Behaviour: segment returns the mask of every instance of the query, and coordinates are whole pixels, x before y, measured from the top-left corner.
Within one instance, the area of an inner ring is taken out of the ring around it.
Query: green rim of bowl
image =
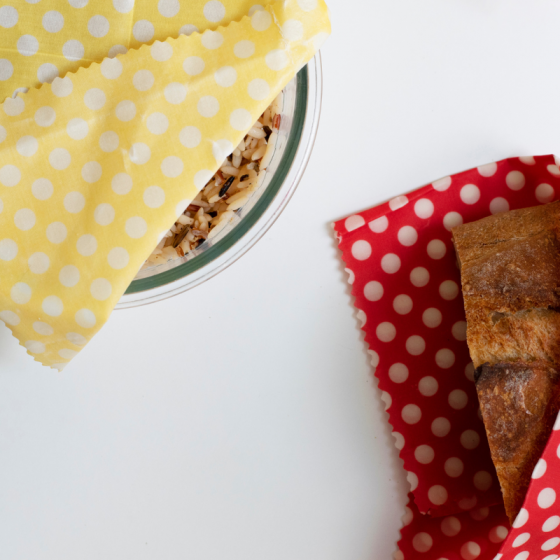
[[[176,267],[153,276],[132,281],[125,293],[131,294],[159,287],[184,277],[198,270],[222,255],[246,234],[255,224],[267,209],[279,191],[291,167],[300,142],[307,109],[308,75],[306,66],[297,74],[296,100],[292,126],[285,151],[276,172],[266,190],[248,214],[237,224],[233,230],[218,243],[194,258]]]

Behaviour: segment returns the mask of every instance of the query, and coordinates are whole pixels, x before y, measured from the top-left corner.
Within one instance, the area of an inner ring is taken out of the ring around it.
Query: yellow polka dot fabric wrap
[[[100,328],[158,240],[211,177],[221,163],[284,86],[314,54],[330,31],[327,9],[322,0],[284,0],[257,9],[245,6],[247,15],[224,26],[151,43],[77,70],[35,89],[6,98],[0,110],[0,317],[33,357],[44,365],[62,369]],[[118,39],[123,45],[138,46],[134,41],[149,40],[157,33],[171,32],[167,16],[176,18],[190,3],[196,8],[186,22],[200,29],[215,19],[241,15],[225,2],[136,2],[135,10],[129,0],[95,0],[95,16],[91,0],[71,0],[62,13],[62,1],[18,0],[16,15],[0,7],[0,21],[37,38],[53,33],[52,50],[65,45],[69,34],[59,39],[56,34],[67,28],[72,10],[87,10],[86,29],[104,29],[103,19],[96,19],[102,5],[120,15],[107,20],[112,39],[98,46],[82,39],[85,52],[96,58],[101,50],[110,48],[119,35],[119,27],[129,30]],[[28,29],[21,20],[24,7],[30,14],[40,6],[46,14]],[[49,14],[55,4],[63,18]],[[17,80],[33,77],[23,72]],[[76,31],[83,39],[86,31]]]

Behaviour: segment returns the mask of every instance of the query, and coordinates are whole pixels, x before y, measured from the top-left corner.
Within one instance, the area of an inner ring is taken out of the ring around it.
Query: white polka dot
[[[46,233],[48,239],[51,243],[58,244],[62,243],[66,239],[67,235],[67,229],[65,225],[61,222],[53,222],[47,226]]]
[[[416,474],[412,472],[409,471],[407,474],[407,481],[409,482],[410,486],[410,490],[413,491],[417,488],[418,484],[418,478]]]
[[[519,157],[519,160],[523,163],[527,165],[535,165],[535,160],[533,156],[522,156],[524,157]]]
[[[445,461],[444,465],[444,469],[447,475],[452,478],[457,478],[463,473],[464,467],[462,460],[456,457],[451,457]]]
[[[428,270],[423,267],[416,267],[411,271],[410,276],[410,280],[413,285],[417,287],[423,287],[427,285],[429,281],[429,274]]]
[[[204,17],[209,21],[213,23],[220,22],[225,16],[226,12],[225,8],[221,1],[215,0],[211,0],[205,4],[203,10]]]
[[[64,18],[60,12],[56,11],[49,11],[44,14],[42,20],[42,24],[45,30],[50,33],[57,33],[63,28],[64,24]]]
[[[128,50],[124,45],[121,45],[117,44],[110,48],[108,54],[109,58],[114,58],[118,55],[121,54],[125,54],[129,51]]]
[[[119,145],[119,138],[118,134],[112,131],[107,131],[102,133],[99,140],[99,145],[102,151],[108,153],[115,151]]]
[[[445,437],[450,431],[451,427],[450,423],[447,419],[442,417],[438,417],[432,422],[431,429],[433,434],[437,437]]]
[[[214,175],[212,171],[208,170],[201,170],[195,174],[194,181],[195,186],[200,190],[207,184],[212,177]]]
[[[411,311],[413,306],[413,301],[408,295],[402,294],[395,297],[393,303],[393,307],[396,312],[401,315],[407,314]]]
[[[365,225],[365,221],[363,217],[358,215],[354,215],[349,217],[345,220],[345,227],[348,232],[352,231],[361,227]]]
[[[123,122],[128,122],[132,120],[136,115],[136,106],[132,101],[128,100],[124,100],[119,103],[116,108],[115,113],[118,119]]]
[[[428,491],[428,497],[431,502],[436,505],[441,505],[445,503],[448,499],[448,495],[447,491],[443,486],[439,485],[433,485]]]
[[[153,134],[160,135],[165,133],[168,129],[169,125],[169,121],[166,115],[159,112],[155,112],[148,116],[146,122],[147,127],[149,131]]]
[[[222,34],[216,31],[206,30],[201,37],[201,41],[204,47],[210,50],[214,50],[218,48],[223,44],[224,38]]]
[[[147,231],[147,223],[143,218],[139,217],[133,217],[128,219],[125,225],[125,230],[129,237],[136,239],[143,237]]]
[[[547,166],[547,169],[553,176],[558,177],[560,176],[560,169],[558,165],[554,165],[552,164]]]
[[[517,548],[521,546],[527,542],[530,538],[530,533],[526,532],[518,535],[513,541],[512,546],[513,548]],[[500,542],[505,539],[508,533],[507,528],[500,526],[495,528],[496,537],[498,537]],[[498,540],[490,538],[494,543]],[[505,532],[499,531],[499,529],[505,529]]]
[[[476,203],[480,198],[480,190],[476,185],[472,184],[467,184],[461,188],[460,195],[461,200],[466,204],[471,205]]]
[[[132,188],[133,184],[132,178],[128,174],[124,173],[118,173],[113,177],[111,185],[114,192],[119,195],[125,195],[129,193]]]
[[[297,2],[299,6],[303,11],[308,12],[313,11],[317,6],[317,0],[297,0]]]
[[[54,109],[48,106],[44,106],[39,109],[35,112],[34,119],[37,125],[43,127],[49,127],[55,122],[56,116]]]
[[[419,218],[426,219],[430,218],[434,212],[434,206],[431,200],[425,198],[421,198],[415,203],[414,208],[415,213]]]
[[[218,113],[220,106],[218,101],[215,97],[211,96],[204,96],[199,99],[197,105],[197,109],[199,114],[203,117],[208,118],[212,118]]]
[[[16,143],[16,149],[22,157],[30,157],[34,155],[37,151],[39,146],[36,138],[32,136],[28,135],[20,138]]]
[[[5,128],[4,127],[0,125],[0,143],[1,143],[5,140],[7,136],[7,132]]]
[[[382,322],[377,326],[376,330],[376,334],[379,339],[383,342],[390,342],[395,338],[396,334],[396,330],[393,324],[389,322]]]
[[[15,166],[10,164],[3,166],[0,170],[0,183],[7,187],[14,187],[20,182],[21,178],[21,171]]]
[[[365,325],[367,321],[367,317],[364,311],[362,310],[358,310],[356,316],[357,318],[360,322],[360,326],[362,329]]]
[[[283,37],[289,41],[298,41],[303,38],[304,30],[302,23],[299,20],[291,19],[287,21],[282,25],[281,30]]]
[[[526,560],[529,556],[529,552],[527,551],[523,551],[515,556],[512,560]],[[551,560],[551,556],[547,556],[542,560]],[[557,558],[557,555],[551,555],[554,560]]]
[[[419,355],[423,353],[425,349],[425,342],[423,338],[417,335],[413,335],[408,338],[406,342],[406,348],[408,352],[412,355]]]
[[[59,356],[64,359],[70,360],[76,356],[77,352],[73,350],[69,349],[60,349],[58,353]]]
[[[236,43],[234,47],[234,53],[236,57],[244,59],[250,57],[254,54],[255,50],[255,44],[251,41],[243,40]]]
[[[11,289],[10,295],[12,300],[17,304],[24,304],[28,303],[32,295],[32,291],[31,287],[27,284],[22,282],[17,282]]]
[[[474,365],[471,361],[465,368],[465,375],[469,381],[474,382]]]
[[[72,332],[70,332],[66,334],[66,336],[67,340],[73,344],[77,345],[78,346],[83,346],[87,343],[87,339],[82,335],[78,333]]]
[[[401,416],[404,422],[411,425],[418,423],[420,421],[422,414],[420,409],[417,405],[413,404],[409,404],[402,408]]]
[[[438,260],[444,257],[446,253],[446,246],[442,241],[438,239],[434,239],[428,243],[427,248],[427,252],[430,257],[435,260]]]
[[[151,156],[151,151],[149,147],[144,143],[139,142],[132,145],[129,151],[129,155],[131,162],[140,165],[144,164],[148,162]]]
[[[134,74],[133,79],[133,84],[135,88],[139,91],[146,91],[150,89],[153,85],[155,81],[153,74],[148,70],[139,70]]]
[[[382,297],[384,292],[383,287],[379,282],[375,281],[370,281],[365,285],[364,290],[364,296],[370,301],[378,301]]]
[[[268,52],[265,57],[265,62],[270,69],[274,71],[278,71],[282,70],[289,64],[289,60],[285,50],[275,49]]]
[[[121,13],[128,13],[133,9],[134,5],[134,0],[113,0],[113,5],[115,9],[116,10]]]
[[[450,187],[452,181],[451,177],[447,176],[432,183],[433,188],[437,191],[442,192],[446,190]]]
[[[464,321],[458,321],[453,325],[452,330],[452,334],[455,339],[461,341],[466,341],[467,323]]]
[[[538,496],[537,503],[541,509],[546,509],[552,506],[556,499],[556,494],[553,488],[546,488],[541,490]]]
[[[175,213],[176,217],[178,217],[182,215],[187,207],[190,203],[192,199],[184,199],[177,204],[175,209]],[[159,240],[163,239],[163,236],[168,232],[164,231],[160,236]]]
[[[450,301],[456,298],[459,292],[458,285],[454,281],[450,280],[446,280],[440,284],[439,291],[441,297],[446,300]]]
[[[106,95],[101,89],[97,88],[91,88],[85,93],[84,98],[84,102],[87,107],[92,110],[99,110],[105,105],[106,101]]]
[[[11,78],[13,74],[13,65],[9,60],[5,59],[0,59],[0,81],[5,81]]]
[[[496,173],[497,169],[497,164],[495,163],[491,163],[479,167],[477,168],[480,175],[484,177],[490,177],[494,175]]]
[[[79,9],[84,7],[88,4],[89,0],[68,0],[70,5],[75,8]],[[33,0],[32,4],[33,3],[37,3],[41,0]],[[31,0],[25,0],[29,2]]]
[[[396,363],[390,366],[388,374],[390,379],[395,383],[402,383],[407,380],[409,375],[409,371],[406,365],[401,363]]]
[[[4,100],[3,106],[4,112],[9,116],[17,116],[21,114],[25,108],[25,103],[22,97],[18,97],[16,98],[8,98]],[[2,78],[2,61],[0,58],[0,81]]]
[[[202,73],[205,67],[205,64],[201,57],[194,56],[190,56],[184,60],[183,64],[183,68],[186,73],[191,76],[200,75],[198,74]]]
[[[93,328],[96,324],[96,319],[95,315],[91,310],[87,309],[81,309],[75,313],[75,320],[77,324],[83,328]]]
[[[155,33],[155,29],[153,24],[147,20],[139,20],[134,24],[133,29],[133,35],[136,40],[142,43],[145,43],[151,41]]]
[[[27,231],[34,227],[36,221],[36,217],[34,212],[31,209],[25,208],[17,210],[14,216],[14,222],[17,228],[22,231]]]
[[[83,59],[85,55],[85,49],[83,45],[80,41],[76,40],[68,40],[63,46],[62,51],[63,55],[67,60],[74,61],[79,61]]]
[[[158,186],[151,186],[144,190],[143,198],[144,202],[148,207],[153,208],[158,208],[164,204],[165,200],[165,192]]]
[[[184,166],[183,161],[179,157],[175,156],[167,156],[163,161],[161,165],[161,170],[163,174],[167,177],[171,178],[175,178],[179,176],[183,172]],[[210,179],[212,175],[211,173]]]
[[[459,213],[455,212],[449,212],[444,216],[443,220],[443,224],[445,228],[449,231],[453,228],[458,226],[463,223],[463,218]]]
[[[181,35],[185,35],[189,36],[194,33],[198,33],[199,29],[195,25],[191,24],[185,24],[180,28],[179,33]]]
[[[72,139],[76,140],[80,140],[86,137],[89,131],[89,127],[86,121],[80,118],[72,118],[68,123],[66,129],[67,133]]]
[[[546,203],[550,202],[554,199],[555,193],[553,188],[550,184],[543,183],[538,186],[535,191],[535,195],[538,201],[542,203]]]
[[[455,362],[455,356],[453,352],[449,349],[443,348],[445,349],[441,349],[436,353],[435,360],[438,366],[443,369],[447,369],[451,367]]]
[[[441,324],[442,320],[442,315],[440,311],[435,308],[427,308],[423,313],[422,318],[423,322],[427,327],[431,328],[435,328]]]
[[[123,66],[119,59],[115,58],[105,58],[101,64],[100,69],[103,76],[108,79],[113,80],[119,78],[123,70]]]
[[[45,313],[50,316],[57,317],[61,315],[63,311],[64,307],[62,300],[58,297],[53,295],[45,298],[42,303],[42,308]]]
[[[481,552],[481,548],[477,543],[473,541],[469,541],[462,546],[460,550],[461,556],[464,560],[475,560],[479,556]]]
[[[129,261],[129,255],[125,248],[119,247],[115,247],[109,252],[107,260],[110,266],[114,269],[119,270],[124,268],[128,265]]]
[[[93,235],[89,234],[85,234],[80,237],[77,241],[76,245],[78,253],[83,256],[87,257],[92,255],[96,252],[98,244],[96,239]]]
[[[180,9],[180,5],[179,0],[159,0],[158,5],[158,10],[161,15],[165,17],[169,18],[173,17],[177,15]]]
[[[36,252],[31,255],[28,260],[28,265],[31,272],[35,274],[43,274],[49,269],[50,265],[50,259],[45,253],[41,252]]]
[[[261,79],[254,79],[249,83],[248,88],[248,93],[251,98],[258,101],[265,100],[270,94],[270,86],[265,80]]]
[[[401,260],[396,254],[392,253],[388,253],[382,257],[381,262],[381,267],[383,271],[389,274],[394,274],[400,269],[401,265]]]
[[[115,210],[110,204],[106,203],[102,203],[97,206],[94,212],[94,218],[97,223],[102,226],[106,226],[111,224],[114,220],[115,216]]]
[[[0,259],[4,261],[11,261],[17,256],[18,252],[18,246],[14,240],[8,239],[4,239],[0,241]]]
[[[193,148],[197,147],[200,143],[202,136],[200,131],[197,127],[191,126],[187,126],[181,130],[179,135],[179,139],[182,145],[188,148]]]
[[[396,432],[392,432],[392,434],[395,440],[395,446],[398,450],[402,450],[404,446],[405,442],[404,438],[401,433]],[[409,512],[408,508],[406,508]],[[405,525],[407,524],[405,521]]]
[[[433,540],[429,533],[421,532],[416,534],[413,538],[412,543],[414,549],[418,552],[422,553],[426,552],[431,549],[433,544]]]
[[[98,278],[92,282],[90,286],[90,292],[92,296],[95,300],[103,301],[107,300],[112,294],[112,285],[107,279],[103,278]]]
[[[432,462],[434,458],[435,454],[433,448],[427,445],[421,445],[415,448],[414,454],[416,461],[422,464],[428,464]]]
[[[535,467],[533,471],[532,476],[531,478],[536,479],[538,479],[542,477],[545,473],[547,469],[547,464],[545,460],[541,458],[540,458]]]
[[[400,195],[390,200],[388,204],[389,204],[390,209],[394,211],[400,208],[405,206],[408,202],[408,198],[404,195]]]
[[[251,23],[254,30],[261,32],[266,31],[272,23],[272,18],[269,12],[265,11],[257,10],[259,11],[254,12],[251,18]]]
[[[423,396],[430,397],[436,394],[438,390],[439,386],[437,381],[434,377],[430,376],[426,376],[421,379],[418,385],[418,390]]]
[[[451,537],[456,536],[460,532],[461,528],[461,524],[459,520],[455,517],[447,517],[442,521],[440,526],[442,533],[446,536]]]
[[[478,471],[475,475],[473,479],[474,486],[479,490],[483,491],[487,491],[491,487],[493,482],[492,477],[487,471]]]
[[[41,321],[37,321],[33,323],[33,327],[34,331],[43,336],[50,336],[54,333],[54,329],[47,323]]]
[[[0,9],[0,26],[7,29],[13,27],[17,24],[19,17],[18,11],[14,7],[10,6],[2,6]]]
[[[52,91],[55,96],[60,97],[65,97],[71,94],[73,90],[73,83],[69,77],[62,78],[56,78],[53,82],[51,86]]]
[[[369,258],[372,252],[371,245],[367,241],[363,240],[358,240],[352,245],[351,252],[353,257],[357,260],[363,261]]]
[[[91,184],[97,182],[101,178],[102,174],[102,167],[97,161],[91,161],[83,165],[81,172],[82,177],[86,182]]]
[[[560,542],[560,537],[554,537],[544,542],[541,547],[541,550],[546,551],[551,550],[557,547]]]
[[[212,151],[215,159],[220,164],[233,152],[234,148],[233,144],[229,140],[221,139],[212,143]],[[210,171],[211,175],[207,179],[211,179],[213,174]],[[207,183],[203,183],[200,188],[202,188]]]
[[[150,52],[153,59],[160,62],[164,62],[168,60],[172,57],[173,53],[173,47],[167,42],[156,41],[150,48]]]
[[[166,100],[170,103],[176,105],[181,103],[185,100],[187,93],[187,87],[184,85],[177,82],[174,82],[167,85],[164,91],[164,95]]]
[[[29,340],[24,343],[24,345],[29,352],[33,354],[41,354],[45,352],[46,348],[44,344],[38,341],[30,340]]]
[[[525,178],[524,174],[519,171],[510,171],[506,177],[506,183],[508,187],[512,190],[517,191],[523,188],[525,184]]]
[[[508,201],[504,198],[500,197],[495,197],[490,203],[489,209],[492,214],[509,211],[509,205]]]
[[[371,365],[375,368],[379,365],[379,357],[378,353],[372,350],[368,350],[368,354],[370,355],[370,361]]]
[[[417,231],[411,226],[402,226],[398,232],[397,237],[400,243],[404,246],[411,246],[415,244],[418,238]]]
[[[235,109],[230,115],[230,124],[235,130],[242,131],[249,129],[252,123],[252,118],[250,112],[245,109]]]
[[[514,528],[519,528],[525,525],[529,518],[529,514],[527,510],[523,507],[519,512],[512,526]],[[560,524],[560,516],[558,519]],[[543,525],[543,531],[545,530]]]
[[[59,274],[59,280],[62,285],[66,287],[73,287],[79,282],[80,278],[80,273],[77,267],[73,265],[67,265],[62,268]]]
[[[478,446],[480,442],[480,438],[477,432],[473,430],[465,430],[460,437],[460,442],[462,446],[466,449],[470,450],[474,449]]]
[[[39,47],[39,43],[37,39],[32,35],[25,34],[20,37],[17,42],[17,49],[20,54],[24,56],[31,56],[35,55],[38,51]]]
[[[542,532],[550,532],[556,529],[560,524],[560,516],[554,515],[547,519],[544,523],[542,527]],[[514,527],[521,527],[524,523],[517,525],[517,518],[515,524],[514,522]],[[528,511],[523,509],[526,515],[528,520]],[[521,512],[519,513],[518,518],[521,514]]]
[[[105,36],[109,31],[110,25],[108,19],[101,15],[96,15],[89,19],[88,24],[88,30],[91,35],[96,38],[101,38]]]

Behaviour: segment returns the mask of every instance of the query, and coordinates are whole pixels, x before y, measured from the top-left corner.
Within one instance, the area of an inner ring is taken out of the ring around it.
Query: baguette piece
[[[559,373],[560,369],[560,281],[560,203],[556,203],[499,214],[452,229],[453,238],[459,263],[467,322],[467,341],[475,369],[475,381],[493,461],[499,478],[507,514],[512,523],[522,505],[534,467],[543,451],[560,407]]]

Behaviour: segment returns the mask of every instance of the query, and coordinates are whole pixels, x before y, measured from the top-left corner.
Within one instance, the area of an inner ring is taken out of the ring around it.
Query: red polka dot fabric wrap
[[[509,158],[441,179],[417,190],[335,223],[335,231],[352,287],[352,294],[389,416],[396,445],[404,462],[411,491],[398,558],[455,559],[493,558],[499,552],[504,560],[556,559],[551,534],[560,523],[539,506],[539,499],[554,506],[556,491],[552,475],[560,466],[556,453],[560,439],[560,432],[554,432],[545,453],[552,457],[542,469],[550,488],[535,480],[529,491],[524,511],[527,518],[519,517],[508,538],[509,524],[504,512],[499,485],[491,459],[473,380],[474,371],[466,343],[466,326],[459,274],[450,228],[495,213],[543,204],[560,198],[560,167],[553,156]],[[533,496],[537,487],[550,492]],[[543,523],[555,528],[545,532]]]

